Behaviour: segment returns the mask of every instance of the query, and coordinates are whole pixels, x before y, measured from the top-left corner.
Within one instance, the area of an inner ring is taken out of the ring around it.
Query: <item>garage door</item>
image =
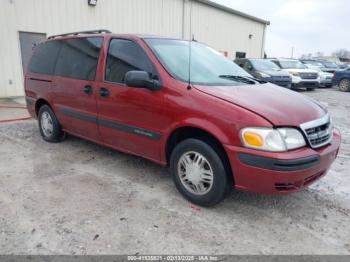
[[[22,63],[23,73],[25,74],[28,63],[34,49],[36,45],[46,40],[46,34],[42,33],[21,32],[19,32],[19,36],[21,51]]]

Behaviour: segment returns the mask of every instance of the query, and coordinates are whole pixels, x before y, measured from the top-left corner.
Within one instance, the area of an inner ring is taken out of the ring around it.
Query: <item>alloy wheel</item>
[[[204,195],[209,192],[213,185],[214,175],[213,170],[208,160],[201,154],[197,152],[193,151],[189,151],[184,153],[179,159],[177,167],[178,169],[178,175],[183,186],[191,193],[197,195]]]

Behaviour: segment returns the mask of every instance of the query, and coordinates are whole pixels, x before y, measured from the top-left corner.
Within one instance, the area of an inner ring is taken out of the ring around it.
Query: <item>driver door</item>
[[[99,83],[97,103],[98,107],[98,121],[101,138],[104,143],[117,149],[145,157],[154,160],[159,161],[160,157],[160,142],[162,125],[164,96],[162,90],[154,91],[144,88],[139,88],[126,86],[124,82],[125,75],[128,71],[135,70],[145,71],[153,75],[157,74],[151,62],[141,47],[135,42],[131,40],[115,38],[109,42],[105,64],[104,80]]]

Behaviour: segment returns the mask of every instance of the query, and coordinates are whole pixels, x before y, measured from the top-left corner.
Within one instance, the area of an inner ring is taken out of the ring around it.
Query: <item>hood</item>
[[[266,84],[247,85],[235,86],[204,86],[196,85],[194,86],[197,90],[234,104],[249,110],[263,117],[276,126],[298,126],[303,123],[320,118],[325,115],[326,111],[319,105],[311,99],[306,96],[290,90],[268,83]]]

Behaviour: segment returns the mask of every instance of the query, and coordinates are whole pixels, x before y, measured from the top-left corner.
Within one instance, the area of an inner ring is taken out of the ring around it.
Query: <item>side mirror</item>
[[[125,83],[127,86],[139,88],[146,88],[152,90],[159,90],[160,88],[160,83],[158,80],[152,79],[150,77],[149,73],[148,73],[144,71],[130,71],[126,73],[125,78]]]

